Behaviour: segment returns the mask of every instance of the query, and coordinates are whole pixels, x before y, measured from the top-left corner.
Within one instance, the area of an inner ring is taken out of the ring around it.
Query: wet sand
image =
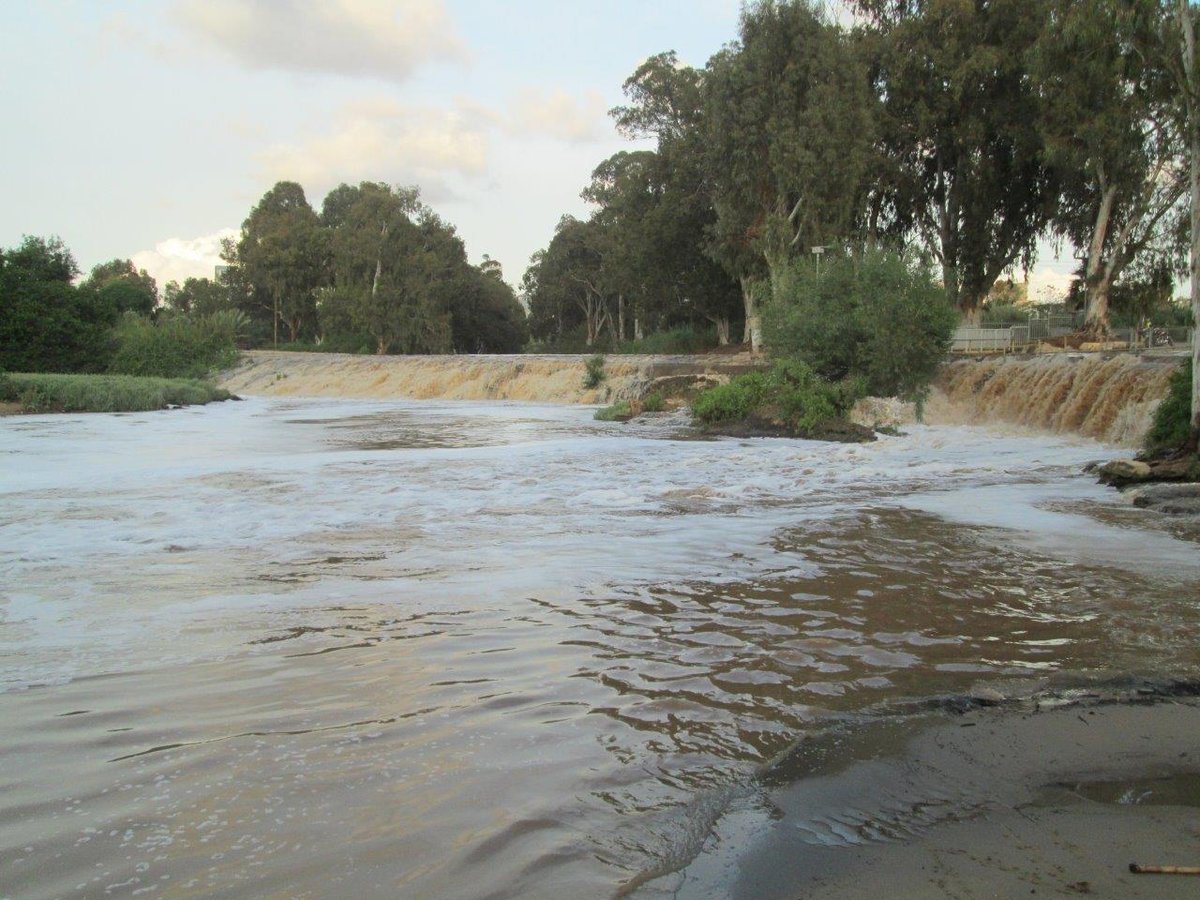
[[[1076,691],[1069,696],[1047,695],[941,718],[932,726],[881,724],[856,735],[803,743],[766,778],[775,820],[749,841],[752,849],[731,860],[714,841],[674,886],[680,897],[703,896],[721,867],[735,873],[729,881],[729,896],[750,898],[835,897],[839,898],[1079,896],[1120,897],[1200,897],[1198,876],[1131,874],[1129,864],[1200,866],[1200,698],[1151,696],[1154,690]],[[745,839],[736,825],[726,826],[726,838]],[[847,766],[835,747],[857,759]]]

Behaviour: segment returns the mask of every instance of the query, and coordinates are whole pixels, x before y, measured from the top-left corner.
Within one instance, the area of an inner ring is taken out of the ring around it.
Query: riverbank
[[[769,823],[734,814],[718,826],[704,853],[682,874],[660,880],[656,887],[681,898],[706,896],[724,879],[723,893],[736,898],[836,897],[840,898],[1007,897],[1026,896],[1195,897],[1196,878],[1131,873],[1129,864],[1200,866],[1200,703],[1195,682],[1134,683],[1043,691],[1007,702],[996,692],[984,691],[959,714],[859,723],[805,740],[763,774],[764,802],[773,812]]]
[[[24,413],[109,412],[141,412],[181,406],[198,405],[233,399],[229,392],[206,382],[193,379],[174,379],[120,375],[40,373],[8,373],[0,377],[0,415],[14,415]]]

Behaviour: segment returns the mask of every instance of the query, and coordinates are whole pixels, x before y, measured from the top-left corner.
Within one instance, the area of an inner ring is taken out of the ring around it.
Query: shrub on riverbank
[[[230,314],[217,313],[196,319],[179,316],[162,318],[158,321],[135,315],[126,315],[114,330],[115,349],[109,369],[118,374],[167,378],[203,378],[213,370],[232,366],[237,360],[236,340],[239,328],[246,318],[237,312]]]
[[[230,399],[229,392],[197,380],[155,378],[114,375],[47,374],[8,373],[0,382],[0,401],[18,403],[24,412],[35,413],[64,412],[115,412],[156,410],[174,406],[201,404]]]
[[[1151,453],[1158,453],[1183,447],[1190,435],[1191,411],[1192,362],[1189,358],[1171,377],[1167,395],[1157,409],[1153,423],[1146,437],[1146,450]]]
[[[692,416],[703,425],[712,426],[751,420],[800,436],[814,436],[829,424],[843,421],[856,401],[865,394],[862,379],[851,379],[834,383],[821,378],[808,364],[797,359],[777,362],[768,372],[753,372],[735,377],[727,384],[712,388],[700,394],[692,404]]]
[[[594,419],[598,421],[626,421],[634,416],[631,404],[627,401],[620,401],[610,406],[601,408],[595,412]]]
[[[766,344],[772,355],[803,360],[816,374],[833,383],[852,377],[862,379],[868,393],[877,396],[898,396],[907,400],[922,399],[945,356],[957,317],[926,264],[894,252],[874,251],[831,257],[817,267],[813,262],[803,258],[782,272],[764,314]]]

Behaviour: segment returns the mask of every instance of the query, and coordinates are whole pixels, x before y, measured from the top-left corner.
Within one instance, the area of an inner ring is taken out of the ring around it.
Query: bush
[[[728,384],[709,389],[698,396],[692,406],[693,417],[702,423],[713,424],[742,420],[754,414],[780,420],[797,432],[807,431],[828,420],[843,418],[864,393],[862,379],[851,379],[836,383],[827,382],[801,360],[785,360],[777,363],[769,372],[754,372],[735,377]]]
[[[144,378],[116,375],[48,374],[19,374],[10,374],[0,385],[0,400],[20,403],[24,412],[114,412],[158,410],[174,405],[202,404],[231,398],[228,392],[199,381],[178,379]]]
[[[604,368],[606,360],[604,354],[596,354],[589,358],[585,363],[585,375],[583,381],[583,388],[588,390],[597,388],[600,384],[604,382],[607,376]]]
[[[1175,371],[1170,380],[1167,395],[1156,410],[1154,420],[1146,438],[1146,450],[1153,453],[1184,447],[1190,435],[1191,419],[1192,360],[1188,359],[1185,364]]]
[[[642,408],[644,412],[656,413],[664,410],[666,405],[664,396],[660,393],[652,393],[644,398],[642,402]]]
[[[744,419],[765,404],[770,390],[767,373],[753,372],[733,378],[728,384],[708,389],[697,396],[692,405],[693,418],[706,424],[713,424]]]
[[[116,347],[109,368],[114,373],[150,377],[202,378],[213,370],[233,365],[237,358],[236,340],[244,322],[244,314],[221,312],[195,320],[184,317],[167,317],[156,323],[148,319],[130,314],[122,318],[114,333]]]
[[[945,357],[956,318],[927,266],[892,252],[873,251],[829,260],[822,264],[819,279],[813,264],[804,258],[780,274],[774,294],[763,313],[766,343],[773,355],[801,360],[830,383],[852,378],[862,379],[866,390],[874,395],[921,399]]]
[[[716,327],[698,330],[689,325],[681,325],[666,331],[649,334],[639,340],[621,342],[616,352],[623,354],[645,354],[674,355],[702,353],[718,346]]]
[[[594,415],[594,419],[600,421],[625,421],[633,417],[633,412],[629,401],[620,401],[615,404],[597,410]]]

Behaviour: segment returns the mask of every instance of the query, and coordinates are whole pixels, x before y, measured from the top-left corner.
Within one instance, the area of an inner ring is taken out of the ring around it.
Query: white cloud
[[[220,252],[222,239],[238,236],[240,232],[232,227],[211,234],[189,239],[171,238],[158,242],[152,250],[143,250],[132,255],[131,260],[137,268],[144,269],[157,280],[160,290],[168,282],[174,280],[182,283],[187,277],[200,277],[213,278],[215,267],[221,264]]]
[[[549,136],[574,143],[599,140],[609,136],[612,129],[608,127],[607,108],[603,95],[596,91],[590,91],[581,98],[573,97],[561,89],[550,92],[529,88],[522,91],[514,100],[511,106],[510,130],[517,134],[526,133]]]
[[[447,175],[480,176],[487,170],[488,136],[476,114],[405,106],[386,98],[359,100],[343,108],[336,118],[332,132],[295,143],[274,145],[257,155],[270,180],[294,180],[316,191],[326,190],[343,181],[353,183],[364,180],[420,184],[426,199],[434,200],[449,195]]]
[[[178,0],[174,18],[188,31],[216,45],[248,67],[378,77],[395,81],[405,80],[419,65],[441,59],[462,59],[467,55],[441,0]]]

